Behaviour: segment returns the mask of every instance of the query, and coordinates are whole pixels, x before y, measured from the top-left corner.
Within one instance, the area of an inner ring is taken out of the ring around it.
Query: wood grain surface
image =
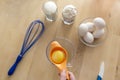
[[[56,21],[54,22],[49,22],[45,20],[45,16],[42,10],[42,6],[45,1],[48,1],[46,0],[0,0],[0,80],[59,80],[59,76],[56,67],[49,62],[46,56],[46,46],[47,48],[49,42],[55,38],[56,36],[61,37],[67,38],[68,39],[74,44],[76,51],[73,58],[71,62],[72,67],[69,67],[69,70],[73,72],[75,74],[76,80],[96,80],[97,75],[99,71],[100,64],[103,60],[105,63],[105,73],[103,79],[104,80],[120,80],[120,0],[54,0],[58,6],[58,16]],[[93,48],[88,47],[81,43],[78,38],[78,34],[77,29],[81,21],[86,18],[91,17],[98,17],[96,16],[102,17],[105,19],[109,32],[106,41],[100,46]],[[44,33],[37,43],[29,50],[20,63],[17,68],[15,72],[12,76],[8,76],[7,73],[9,69],[14,62],[16,58],[20,51],[26,31],[27,28],[32,21],[38,19],[39,19],[44,22],[45,26],[45,31]],[[73,4],[77,9],[78,13],[74,24],[70,26],[64,25],[62,21],[61,13],[64,6],[69,4]]]

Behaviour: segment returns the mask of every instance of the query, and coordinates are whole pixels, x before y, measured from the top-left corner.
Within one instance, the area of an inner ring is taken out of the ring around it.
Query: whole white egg
[[[79,34],[80,36],[84,36],[88,31],[88,28],[86,24],[82,23],[81,25],[80,23],[79,30]]]
[[[94,39],[93,35],[91,34],[93,33],[88,32],[87,33],[83,38],[85,41],[85,42],[89,43],[93,43]]]
[[[103,18],[99,17],[98,17],[94,19],[93,22],[95,26],[99,29],[103,29],[106,25],[106,23]]]
[[[95,28],[94,23],[90,22],[87,22],[86,24],[88,27],[88,31],[91,32],[95,31]]]
[[[97,30],[94,32],[93,33],[94,38],[99,38],[103,36],[105,32],[105,30],[103,29],[99,29],[101,30]]]

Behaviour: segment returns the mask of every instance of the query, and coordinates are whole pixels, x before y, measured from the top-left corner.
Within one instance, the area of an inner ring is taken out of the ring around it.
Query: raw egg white
[[[82,23],[79,27],[79,35],[82,36],[86,35],[87,31],[88,33],[88,28],[86,24]]]
[[[99,29],[103,29],[106,25],[106,24],[103,18],[98,17],[94,19],[93,22],[95,26]]]
[[[99,38],[103,36],[105,32],[105,30],[103,29],[99,29],[101,30],[97,30],[94,32],[93,33],[94,38]]]
[[[94,39],[93,35],[91,34],[93,33],[88,32],[87,33],[83,38],[85,41],[85,42],[89,43],[93,43]]]

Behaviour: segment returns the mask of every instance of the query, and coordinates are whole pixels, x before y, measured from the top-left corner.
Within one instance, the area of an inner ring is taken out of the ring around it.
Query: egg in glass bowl
[[[95,47],[99,45],[104,42],[107,37],[108,31],[108,29],[106,23],[104,19],[100,17],[97,17],[93,18],[88,18],[83,20],[78,27],[78,34],[80,41],[86,45],[87,46],[91,47]]]

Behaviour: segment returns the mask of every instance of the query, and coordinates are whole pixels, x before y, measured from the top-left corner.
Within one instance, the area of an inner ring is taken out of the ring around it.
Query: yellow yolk
[[[60,63],[64,61],[65,57],[65,55],[62,51],[58,50],[53,52],[51,57],[54,62],[59,64]]]

